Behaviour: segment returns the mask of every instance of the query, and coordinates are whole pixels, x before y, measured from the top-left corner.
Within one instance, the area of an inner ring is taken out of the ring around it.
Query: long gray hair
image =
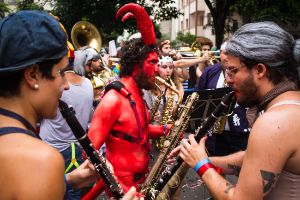
[[[232,37],[228,42],[226,46],[226,51],[227,53],[240,58],[247,66],[249,68],[253,67],[248,64],[250,63],[254,64],[258,63],[262,63],[266,65],[271,71],[281,71],[281,74],[275,72],[276,76],[283,75],[285,79],[285,77],[289,77],[287,73],[295,73],[300,64],[300,40],[294,40],[293,36],[281,28],[274,22],[259,22],[253,23],[246,24],[236,31]],[[283,78],[276,78],[275,82],[272,77],[268,77],[276,84]]]

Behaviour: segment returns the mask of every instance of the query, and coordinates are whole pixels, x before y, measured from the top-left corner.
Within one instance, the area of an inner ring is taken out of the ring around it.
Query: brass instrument
[[[71,37],[73,44],[76,49],[78,49],[82,47],[87,46],[91,47],[95,49],[99,52],[101,48],[102,44],[102,40],[99,32],[95,26],[89,22],[85,21],[78,21],[72,28],[71,33]]]
[[[171,91],[171,95],[166,97],[166,104],[163,111],[162,119],[160,123],[161,125],[168,124],[174,124],[174,120],[175,121],[177,116],[176,116],[179,106],[182,102],[182,98],[179,96],[181,96],[175,85],[171,79],[167,80],[171,83],[170,84],[166,81],[159,77],[156,77],[156,80],[162,84],[164,84],[168,89],[169,87]],[[165,143],[167,139],[166,135],[157,139],[154,139],[153,142],[158,149],[161,150],[164,146]],[[174,93],[176,93],[178,97],[178,102],[177,100],[176,104],[174,108]]]
[[[190,167],[185,163],[183,163],[177,170],[170,180],[168,182],[161,192],[160,192],[156,198],[158,200],[171,200],[176,192],[180,186],[184,178]]]
[[[180,50],[175,51],[179,53],[186,59],[192,59],[197,58],[203,56],[203,54],[200,49],[192,46],[192,48],[185,48],[181,50]],[[207,53],[211,56],[208,62],[212,65],[213,64],[217,62],[217,60],[220,60],[220,56],[217,56],[220,54],[220,50],[215,50],[217,51],[205,51],[205,53]]]
[[[164,200],[164,199],[168,200],[172,199],[173,196],[176,192],[180,186],[185,176],[188,171],[189,167],[186,163],[183,163],[176,171],[171,178],[163,188],[161,192],[158,195],[156,199],[159,200]],[[229,113],[227,112],[230,110],[226,109],[225,109],[221,115],[220,113],[220,115],[214,124],[212,129],[212,133],[216,133],[219,134],[223,132],[228,116],[232,115],[233,112]],[[197,131],[196,129],[196,132],[199,131],[199,127]]]
[[[157,181],[151,185],[151,189],[149,193],[146,193],[145,200],[161,199],[168,199],[168,198],[172,199],[172,196],[177,189],[185,175],[187,171],[187,167],[183,162],[183,160],[179,157],[177,157],[176,162],[171,166],[166,167],[164,171],[160,171],[158,176],[156,178]],[[230,108],[230,104],[235,101],[234,96],[234,92],[232,91],[224,96],[220,104],[218,104],[214,111],[210,115],[203,123],[195,132],[195,139],[198,143],[202,137],[206,134],[212,132],[213,126],[217,118],[221,116],[224,112],[228,112],[228,108]],[[162,194],[157,194],[161,191],[163,191]],[[160,195],[160,198],[157,198],[157,195]]]
[[[160,93],[157,97],[157,99],[154,103],[151,109],[150,114],[151,118],[150,122],[153,122],[154,120],[155,113],[157,112],[162,98],[163,96],[163,92],[160,86],[156,83],[155,84],[155,85],[158,89]]]
[[[233,110],[231,113],[224,113],[224,115],[220,116],[215,123],[213,128],[213,132],[217,134],[222,134],[225,128],[228,117],[232,115],[233,114]]]
[[[161,124],[174,123],[174,115],[173,111],[174,103],[174,92],[172,89],[171,94],[172,95],[167,96],[166,94],[166,104],[164,109],[162,118],[161,123]],[[170,77],[169,81],[172,87],[175,88],[176,88],[175,84],[173,82]],[[178,93],[176,93],[179,97],[179,93],[177,89],[176,89]],[[177,106],[175,109],[177,110]]]
[[[102,44],[102,41],[101,36],[99,32],[95,26],[91,23],[86,21],[79,21],[72,27],[71,34],[71,38],[74,45],[75,49],[79,50],[83,50],[87,48],[93,48],[99,52],[101,48]],[[94,90],[94,98],[97,102],[98,100],[104,87],[110,78],[112,78],[114,75],[113,71],[108,67],[106,63],[103,59],[101,55],[99,54],[100,58],[102,62],[102,67],[101,65],[102,70],[97,71],[93,71],[90,77],[89,78],[93,86]]]
[[[143,185],[141,191],[149,197],[149,196],[153,196],[153,199],[155,199],[155,195],[156,191],[153,191],[153,188],[157,182],[159,182],[158,178],[161,174],[161,172],[165,171],[167,167],[168,169],[167,159],[167,155],[179,144],[182,132],[186,129],[187,124],[191,114],[197,101],[198,101],[199,96],[196,92],[194,93],[188,97],[185,103],[181,108],[179,113],[178,118],[175,122],[173,127],[171,128],[170,132],[167,136],[167,139],[164,144],[164,147],[160,152],[157,158],[157,160],[154,164]]]
[[[156,76],[158,77],[155,77],[156,81],[160,83],[160,84],[164,84],[166,87],[174,92],[178,95],[178,101],[174,109],[173,108],[172,118],[175,120],[173,121],[177,120],[177,112],[179,108],[179,106],[182,102],[183,97],[181,96],[179,92],[176,88],[174,84],[173,85],[173,86],[166,81],[160,77]]]

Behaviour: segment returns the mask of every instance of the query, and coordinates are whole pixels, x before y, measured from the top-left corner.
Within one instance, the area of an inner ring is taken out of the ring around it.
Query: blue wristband
[[[205,164],[210,163],[210,160],[207,158],[205,158],[203,159],[197,163],[195,167],[194,168],[195,171],[197,172],[201,166],[203,166]]]
[[[167,124],[164,124],[163,127],[163,132],[166,137]]]
[[[65,174],[64,177],[64,181],[66,185],[66,191],[73,189],[72,188],[68,182],[67,181],[67,177],[66,179],[67,174]]]

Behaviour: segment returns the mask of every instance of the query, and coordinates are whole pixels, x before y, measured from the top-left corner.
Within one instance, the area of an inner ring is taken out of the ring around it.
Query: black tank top
[[[22,133],[33,137],[38,138],[35,128],[23,117],[14,112],[1,108],[0,109],[0,115],[3,115],[17,120],[21,122],[27,129],[16,127],[1,127],[0,130],[0,136],[15,133]],[[69,191],[66,191],[64,196],[64,200],[70,200],[71,198]],[[65,184],[68,186],[66,179],[65,180]]]
[[[36,131],[34,127],[23,117],[16,113],[2,108],[0,108],[0,115],[3,115],[14,119],[17,120],[23,124],[27,129],[25,129],[17,127],[9,127],[11,126],[5,127],[1,127],[0,130],[0,136],[13,133],[23,133],[29,135],[33,137],[37,137]]]

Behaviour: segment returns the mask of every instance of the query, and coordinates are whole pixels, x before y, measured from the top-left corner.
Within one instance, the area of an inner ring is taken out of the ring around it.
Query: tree
[[[234,4],[236,0],[205,0],[205,2],[209,9],[211,13],[213,20],[213,28],[216,36],[215,43],[218,49],[221,45],[223,41],[225,28],[227,16],[231,13],[230,12],[229,8]]]
[[[280,24],[285,24],[298,25],[300,16],[300,0],[287,0],[283,1],[279,0],[236,0],[236,3],[231,7],[232,11],[236,12],[243,17],[243,22],[246,23],[258,21],[274,21]]]
[[[180,32],[177,33],[176,40],[171,42],[173,47],[186,46],[190,47],[196,39],[197,37],[196,35],[188,33],[184,34],[184,33],[180,31]]]
[[[12,11],[8,8],[8,7],[6,3],[0,2],[0,20],[5,17],[5,13],[8,13]]]
[[[34,0],[20,0],[18,1],[17,2],[17,8],[18,12],[20,10],[44,10],[42,5],[40,5],[36,3],[34,3]]]
[[[54,14],[58,16],[66,28],[69,33],[70,33],[72,27],[75,23],[79,21],[84,20],[88,21],[95,25],[99,30],[103,38],[104,42],[114,39],[120,34],[122,34],[124,29],[128,29],[130,33],[136,31],[135,20],[128,20],[130,21],[122,24],[120,19],[116,20],[115,17],[116,11],[122,6],[128,3],[137,3],[144,6],[149,15],[151,15],[154,21],[165,19],[166,20],[175,17],[179,15],[179,11],[174,7],[169,4],[174,2],[174,0],[158,0],[148,1],[142,0],[138,1],[130,0],[116,0],[112,1],[102,0],[55,0]],[[153,9],[154,6],[158,6],[158,8]]]

